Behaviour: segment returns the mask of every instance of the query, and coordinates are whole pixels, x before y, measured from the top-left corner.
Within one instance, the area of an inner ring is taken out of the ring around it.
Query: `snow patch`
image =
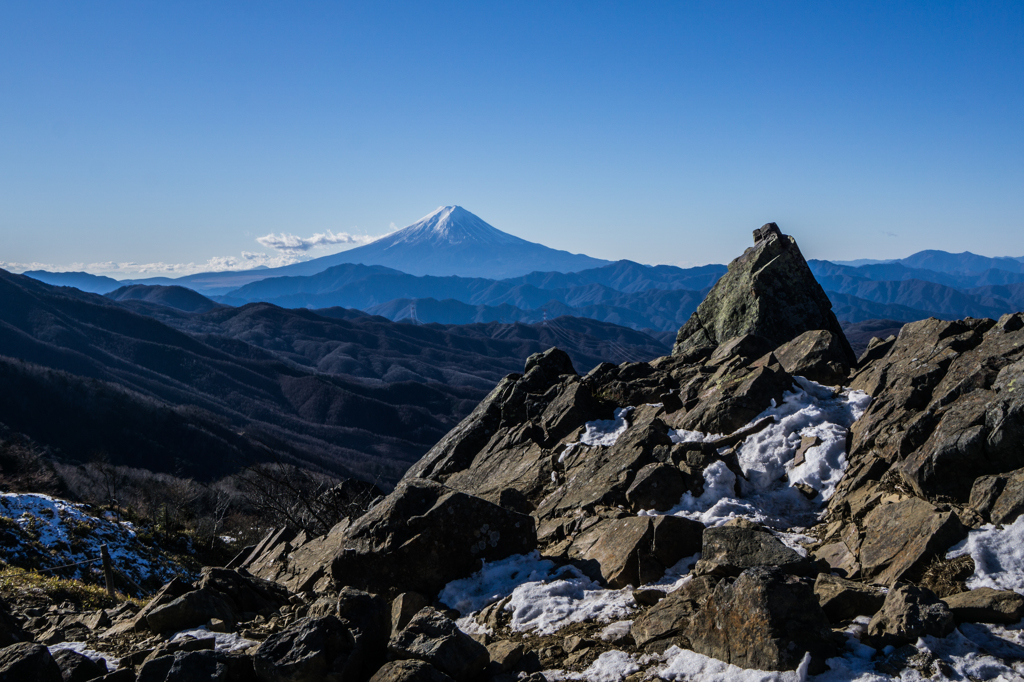
[[[752,421],[751,425],[767,417],[775,417],[774,423],[745,439],[737,451],[737,459],[744,478],[739,478],[720,460],[704,470],[704,493],[696,497],[687,491],[677,507],[667,513],[695,519],[709,526],[719,526],[733,518],[741,517],[778,529],[812,526],[823,505],[833,494],[847,467],[846,440],[848,429],[867,409],[871,399],[865,392],[847,389],[839,392],[801,377],[795,377],[795,388],[785,393],[782,403],[768,408]],[[669,434],[674,442],[711,442],[723,436],[676,429]],[[821,442],[804,453],[804,462],[794,465],[796,452],[803,436],[816,436]],[[805,484],[818,494],[810,500],[797,488],[796,484]]]
[[[479,611],[490,604],[510,595],[520,585],[530,582],[545,582],[560,577],[583,577],[577,569],[570,567],[559,568],[553,561],[541,558],[538,550],[528,554],[516,555],[494,562],[484,562],[482,568],[467,578],[457,580],[447,584],[437,597],[441,602],[465,615]]]
[[[584,671],[575,673],[558,670],[544,672],[544,678],[550,681],[573,680],[584,680],[588,682],[620,682],[630,675],[640,670],[641,666],[633,656],[621,651],[613,650],[602,654]]]
[[[108,654],[101,653],[89,648],[87,644],[83,642],[62,642],[46,646],[52,654],[60,650],[69,650],[74,651],[96,662],[102,661],[106,664],[108,672],[112,672],[118,669],[121,660]]]
[[[950,559],[969,554],[975,562],[975,572],[967,582],[968,588],[988,587],[1001,590],[1013,590],[1024,593],[1024,515],[1016,519],[1012,524],[1002,527],[987,524],[978,529],[970,531],[967,539],[953,547],[946,555]]]
[[[632,589],[628,587],[618,590],[602,589],[599,584],[585,577],[579,577],[546,583],[532,582],[521,585],[514,590],[504,609],[512,614],[510,625],[512,630],[520,632],[532,631],[540,635],[549,635],[573,623],[586,622],[606,622],[627,618],[637,606],[632,596]]]
[[[633,620],[625,620],[611,623],[607,626],[597,633],[597,638],[602,641],[609,642],[613,642],[622,639],[630,633]]]
[[[215,650],[227,652],[234,652],[245,651],[260,643],[246,638],[236,633],[228,633],[212,632],[205,627],[184,630],[174,634],[170,641],[179,641],[185,639],[215,639]]]
[[[611,446],[615,444],[620,436],[628,429],[629,425],[627,418],[633,410],[634,407],[616,408],[613,420],[597,420],[585,423],[585,431],[579,442],[584,445],[593,446]]]

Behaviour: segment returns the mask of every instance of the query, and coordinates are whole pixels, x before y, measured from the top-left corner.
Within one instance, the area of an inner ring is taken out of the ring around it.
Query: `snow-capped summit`
[[[529,244],[529,242],[499,230],[460,206],[444,206],[437,209],[410,226],[381,239],[376,243],[396,244],[400,243],[431,242],[437,245],[474,243],[496,245],[519,244]]]
[[[302,268],[303,272],[293,274],[311,274],[339,264],[350,263],[385,266],[415,275],[482,277],[497,279],[520,276],[536,271],[574,272],[605,265],[607,261],[558,250],[525,240],[497,229],[466,209],[455,205],[440,207],[413,224],[367,245],[286,268],[281,270]]]

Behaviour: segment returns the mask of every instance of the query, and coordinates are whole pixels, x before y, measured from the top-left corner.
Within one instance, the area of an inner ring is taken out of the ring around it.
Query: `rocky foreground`
[[[649,363],[603,364],[581,377],[557,348],[529,358],[523,374],[505,377],[471,415],[412,467],[397,487],[360,517],[347,519],[320,538],[276,532],[223,568],[206,568],[197,582],[171,581],[145,606],[88,612],[10,604],[0,623],[0,680],[284,681],[677,680],[1024,679],[1024,391],[1024,314],[994,320],[924,321],[905,326],[898,338],[875,340],[858,362],[794,241],[771,223],[755,233],[755,245],[736,260],[680,332],[672,355]]]

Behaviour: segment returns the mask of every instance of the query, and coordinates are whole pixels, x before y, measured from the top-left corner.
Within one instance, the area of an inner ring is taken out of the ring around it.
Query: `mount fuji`
[[[315,275],[340,264],[380,265],[414,275],[478,277],[502,279],[526,275],[536,271],[571,273],[607,265],[610,261],[550,248],[501,231],[460,206],[441,207],[409,226],[366,245],[342,252],[282,267],[237,271],[200,273],[174,279],[164,277],[122,281],[120,285],[136,284],[155,285],[181,285],[207,295],[223,294],[250,283],[274,277],[299,277]],[[46,282],[54,278],[51,273],[34,272],[30,275]],[[107,286],[101,293],[113,290]]]
[[[412,225],[364,246],[310,261],[302,265],[317,264],[320,270],[343,263],[384,266],[414,275],[481,277],[500,279],[521,276],[537,271],[575,272],[605,265],[608,261],[554,249],[522,239],[499,230],[460,206],[445,206],[437,209]]]

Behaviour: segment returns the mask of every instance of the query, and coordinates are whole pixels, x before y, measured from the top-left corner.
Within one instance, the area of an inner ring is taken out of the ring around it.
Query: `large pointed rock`
[[[775,223],[769,223],[754,233],[756,244],[728,265],[728,271],[716,284],[677,335],[673,355],[696,359],[708,355],[727,339],[750,334],[767,339],[772,347],[780,346],[811,330],[825,330],[835,335],[848,365],[856,365],[856,358],[831,308],[831,303],[812,273],[793,238],[782,234]]]

